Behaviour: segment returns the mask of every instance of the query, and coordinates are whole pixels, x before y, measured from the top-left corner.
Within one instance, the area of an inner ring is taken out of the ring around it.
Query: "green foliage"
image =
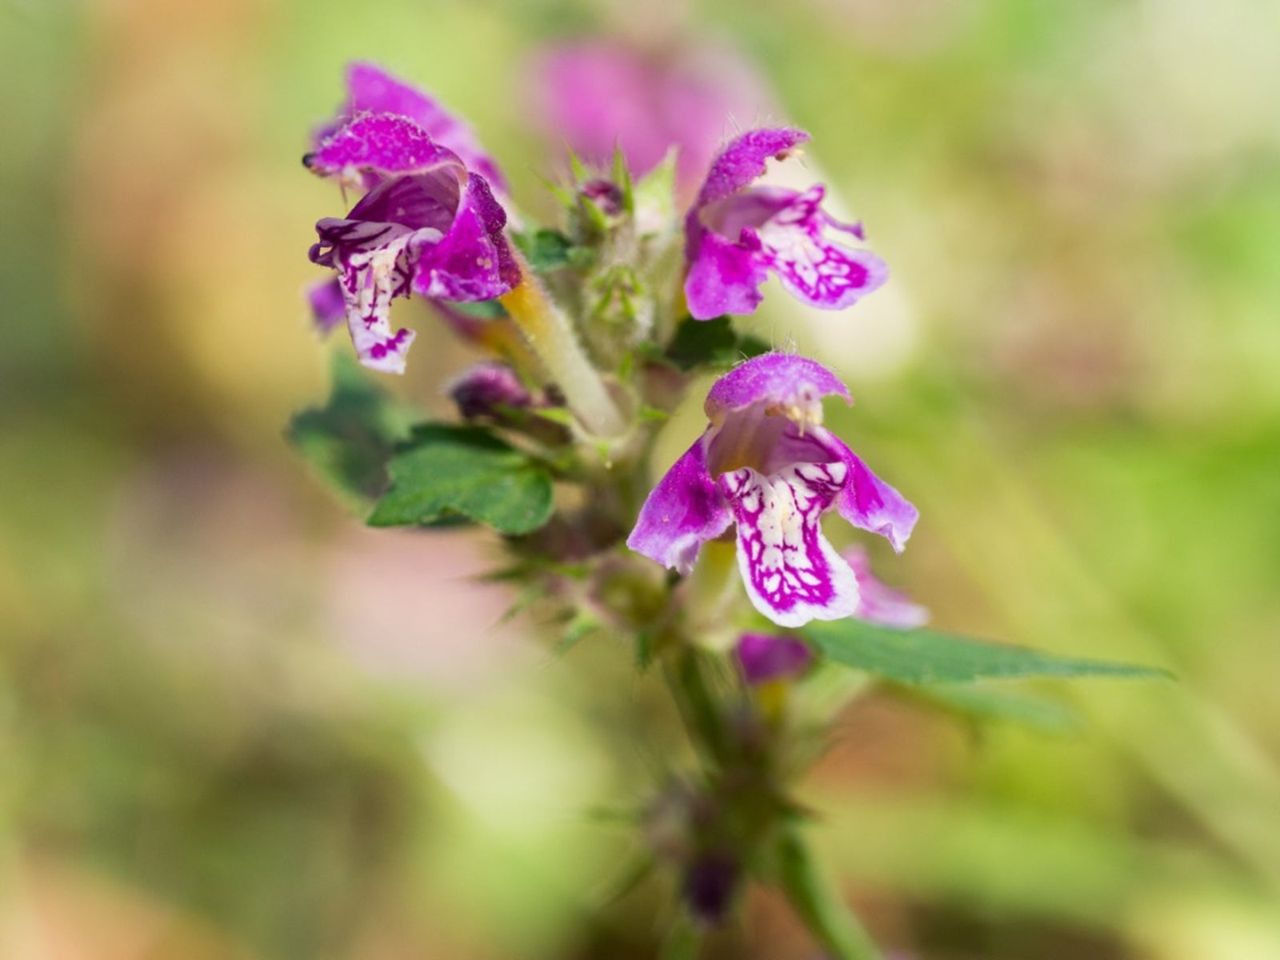
[[[666,350],[664,357],[685,371],[704,366],[725,369],[743,360],[767,352],[769,348],[763,341],[749,335],[740,335],[734,331],[729,316],[722,316],[706,321],[699,321],[687,316],[681,323]]]
[[[483,523],[506,535],[526,534],[546,524],[552,513],[552,481],[548,472],[532,458],[485,430],[475,427],[430,423],[415,427],[411,441],[395,453],[387,466],[392,486],[377,504],[368,521],[371,526],[432,524],[460,517]]]
[[[1027,692],[992,687],[984,684],[937,684],[928,686],[908,685],[894,685],[892,689],[908,698],[940,709],[954,715],[979,722],[991,721],[1013,723],[1044,734],[1063,735],[1077,732],[1081,726],[1081,718],[1070,706],[1050,698]]]
[[[830,660],[898,682],[912,684],[968,682],[986,678],[1063,677],[1106,676],[1134,678],[1168,677],[1166,670],[1117,662],[1061,657],[1024,648],[986,643],[963,637],[926,630],[899,630],[851,618],[845,620],[810,624],[803,632]]]
[[[293,417],[286,431],[288,441],[347,499],[363,504],[380,495],[387,487],[386,464],[397,442],[407,435],[407,420],[386,393],[371,382],[353,358],[345,350],[334,354],[330,395],[324,407],[306,409]]]

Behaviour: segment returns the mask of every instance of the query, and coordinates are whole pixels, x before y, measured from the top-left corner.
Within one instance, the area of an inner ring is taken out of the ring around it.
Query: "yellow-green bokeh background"
[[[331,500],[280,439],[288,414],[323,394],[327,351],[309,333],[299,300],[311,223],[340,202],[297,164],[307,131],[337,104],[344,61],[369,57],[417,80],[471,118],[532,212],[553,162],[528,117],[527,64],[537,45],[589,29],[717,37],[758,62],[788,116],[814,133],[813,158],[862,218],[894,272],[893,293],[825,321],[844,332],[830,340],[774,302],[754,323],[777,342],[799,341],[849,374],[859,405],[837,425],[924,513],[910,551],[882,569],[930,606],[939,626],[1070,652],[1161,663],[1179,674],[1178,684],[1081,683],[1065,691],[1087,721],[1074,738],[964,724],[877,696],[855,707],[804,792],[823,815],[817,839],[882,942],[925,960],[1273,960],[1280,955],[1280,6],[1269,0],[800,0],[672,6],[329,0],[0,0],[0,920],[0,955],[18,960],[205,958],[617,958],[652,956],[655,898],[591,917],[629,844],[626,826],[591,811],[638,803],[640,780],[662,762],[641,720],[649,695],[620,652],[599,640],[558,660],[499,617],[511,597],[469,579],[493,558],[482,539],[364,531]],[[717,946],[722,955],[784,960],[815,955],[780,905],[757,892],[747,901],[747,933]],[[426,327],[400,390],[429,406],[465,353]]]

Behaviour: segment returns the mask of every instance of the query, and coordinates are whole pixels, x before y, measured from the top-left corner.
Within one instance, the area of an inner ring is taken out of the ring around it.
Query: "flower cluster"
[[[825,425],[823,401],[832,396],[851,402],[850,391],[834,372],[812,359],[772,350],[733,329],[732,316],[756,311],[769,277],[803,303],[833,310],[849,307],[886,281],[886,265],[865,247],[862,226],[840,222],[824,209],[825,185],[796,190],[769,183],[769,164],[793,160],[809,136],[794,128],[754,128],[727,140],[706,164],[695,192],[677,186],[674,163],[646,145],[645,176],[633,177],[621,153],[608,168],[575,163],[570,181],[554,190],[564,215],[558,227],[517,230],[507,181],[469,127],[424,93],[370,64],[356,64],[347,74],[347,97],[334,118],[317,129],[303,164],[357,197],[343,216],[319,219],[309,259],[333,273],[306,291],[317,329],[325,334],[345,320],[360,365],[379,372],[402,373],[415,332],[391,321],[394,300],[429,301],[447,323],[429,336],[457,335],[486,354],[446,385],[462,422],[425,424],[404,435],[370,415],[368,393],[354,410],[331,409],[307,422],[335,425],[320,450],[347,443],[372,418],[360,449],[335,457],[331,470],[341,478],[356,454],[374,457],[359,473],[359,495],[373,494],[373,525],[484,522],[506,536],[514,573],[552,608],[551,622],[589,625],[631,639],[644,658],[671,660],[674,691],[711,762],[701,784],[682,783],[654,805],[681,841],[653,843],[677,863],[687,910],[705,923],[722,917],[757,849],[777,841],[789,811],[782,780],[790,734],[774,709],[745,724],[706,687],[699,663],[718,629],[737,637],[732,656],[743,697],[797,683],[816,656],[797,630],[812,622],[853,618],[898,627],[917,626],[925,612],[872,577],[863,547],[838,551],[822,532],[828,512],[902,550],[917,520],[917,510]],[[705,395],[706,427],[656,484],[650,485],[650,462],[662,424],[706,372],[719,374]],[[698,579],[712,581],[714,601],[700,599]],[[553,497],[554,488],[578,487],[579,496]],[[718,566],[709,554],[737,559]]]

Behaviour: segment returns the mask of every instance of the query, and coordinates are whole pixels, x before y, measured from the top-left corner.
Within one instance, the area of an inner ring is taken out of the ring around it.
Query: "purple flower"
[[[826,189],[820,183],[803,192],[777,187],[750,185],[765,173],[767,159],[784,159],[809,137],[801,130],[785,129],[755,129],[734,138],[714,160],[686,221],[686,254],[688,269],[684,290],[692,317],[704,320],[728,313],[752,313],[762,300],[759,288],[772,270],[790,293],[808,304],[827,309],[845,308],[881,285],[887,277],[887,266],[869,251],[850,247],[829,237],[834,233],[858,240],[865,239],[860,224],[841,224],[821,208]]]
[[[632,172],[639,177],[657,165],[672,147],[678,147],[677,180],[683,195],[690,196],[734,119],[745,121],[774,111],[772,101],[752,69],[729,51],[709,48],[704,44],[685,50],[665,49],[652,53],[610,40],[586,40],[557,46],[546,52],[535,66],[536,111],[551,140],[566,144],[586,161],[607,164],[616,146],[621,148]]]
[[[414,334],[405,328],[392,332],[389,316],[391,300],[415,293],[425,297],[460,301],[487,300],[509,292],[520,280],[519,268],[503,234],[507,217],[482,176],[471,173],[457,155],[432,143],[410,122],[384,115],[365,115],[331,137],[319,152],[351,171],[401,174],[379,181],[344,218],[324,218],[315,225],[319,240],[309,251],[312,262],[337,269],[349,328],[360,362],[372,369],[400,373]],[[347,135],[353,127],[370,135],[365,139]],[[323,152],[334,144],[332,157]]]
[[[509,365],[496,361],[485,361],[474,365],[453,381],[447,389],[448,394],[457,406],[461,415],[468,419],[493,416],[501,407],[522,408],[530,406],[533,402],[533,397],[521,382],[515,371]]]
[[[772,352],[750,360],[721,377],[710,389],[705,406],[710,425],[692,447],[675,463],[650,494],[627,541],[630,548],[682,574],[690,571],[702,544],[736,525],[739,569],[751,601],[760,612],[781,626],[797,627],[813,619],[831,620],[851,615],[858,609],[859,593],[855,573],[824,538],[819,527],[822,515],[832,507],[852,525],[885,536],[897,551],[903,549],[919,514],[896,490],[876,477],[843,442],[822,427],[822,398],[833,393],[850,401],[848,389],[833,373],[811,359]]]
[[[734,653],[744,677],[750,685],[759,685],[779,680],[792,679],[802,675],[809,667],[813,659],[813,654],[809,647],[797,638],[755,633],[747,633],[738,640]]]
[[[859,604],[853,615],[860,619],[887,626],[908,629],[922,626],[929,620],[929,614],[926,608],[911,601],[905,594],[888,586],[876,578],[872,572],[868,552],[859,544],[846,549],[842,555],[853,571],[859,587]]]
[[[365,113],[389,114],[407,118],[423,131],[430,141],[447,149],[458,156],[467,168],[480,174],[501,194],[507,193],[506,180],[494,161],[483,149],[469,126],[447,111],[436,101],[424,92],[370,63],[357,62],[348,66],[346,79],[348,96],[335,121],[319,129],[314,136],[314,150],[320,151],[325,142],[346,126],[349,121]]]

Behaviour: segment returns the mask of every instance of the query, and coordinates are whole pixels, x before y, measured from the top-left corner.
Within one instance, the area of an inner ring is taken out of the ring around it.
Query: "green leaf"
[[[415,525],[462,517],[485,524],[505,534],[526,534],[546,524],[552,513],[552,481],[547,471],[518,449],[479,427],[432,424],[417,426],[410,442],[393,456],[388,465],[392,488],[380,499],[368,521],[371,526]]]
[[[1156,668],[1108,661],[1061,657],[1020,647],[986,643],[963,637],[924,630],[899,630],[851,618],[843,620],[811,623],[802,633],[833,661],[896,681],[910,684],[966,682],[989,678],[1112,676],[1134,678],[1169,677],[1168,672]]]
[[[1015,723],[1041,733],[1060,735],[1077,732],[1082,726],[1080,715],[1067,704],[1038,695],[980,684],[953,684],[924,686],[895,684],[889,688],[910,699],[974,720]]]
[[[740,336],[733,330],[730,317],[722,316],[706,321],[699,321],[687,316],[679,325],[665,353],[666,357],[683,371],[705,366],[727,368],[745,359],[768,351],[768,345],[753,336]]]
[[[306,409],[294,415],[286,430],[286,438],[349,502],[362,507],[385,491],[388,481],[386,466],[396,444],[408,434],[407,419],[388,394],[375,385],[349,353],[340,350],[334,354],[330,395],[324,407]]]
[[[554,229],[540,228],[530,233],[515,233],[512,237],[535,273],[546,273],[563,268],[571,263],[572,242],[566,235]]]
[[[843,898],[838,885],[814,859],[797,826],[793,825],[779,834],[775,853],[779,885],[805,926],[831,957],[841,960],[879,960],[881,954]]]

